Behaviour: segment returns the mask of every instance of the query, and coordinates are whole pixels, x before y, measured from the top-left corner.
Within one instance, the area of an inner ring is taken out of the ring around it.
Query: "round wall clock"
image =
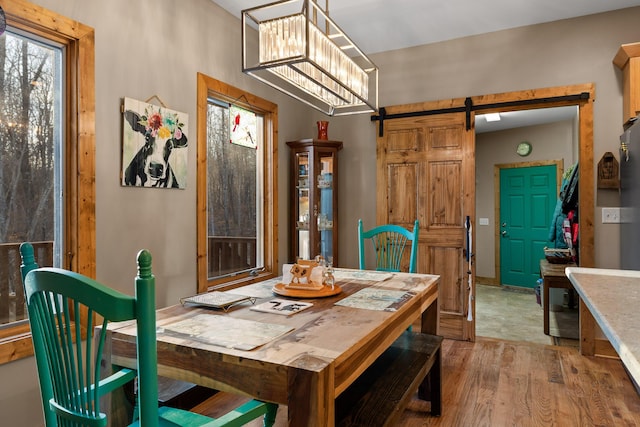
[[[523,156],[523,157],[528,155],[531,153],[532,147],[530,143],[525,141],[519,143],[517,147],[516,152],[518,155]]]

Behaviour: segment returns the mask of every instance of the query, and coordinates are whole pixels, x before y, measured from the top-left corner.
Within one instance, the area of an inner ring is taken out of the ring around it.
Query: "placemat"
[[[363,309],[383,311],[395,311],[403,304],[414,296],[414,293],[398,290],[382,289],[373,287],[360,290],[350,296],[335,303],[337,305]]]
[[[294,329],[288,326],[241,319],[210,313],[202,313],[181,321],[162,327],[158,332],[181,338],[187,338],[213,345],[247,351],[257,348]]]

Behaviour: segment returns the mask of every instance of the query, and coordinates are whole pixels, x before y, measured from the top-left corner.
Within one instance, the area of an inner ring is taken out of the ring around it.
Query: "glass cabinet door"
[[[333,153],[320,153],[319,158],[320,170],[317,176],[316,185],[318,197],[318,209],[317,226],[319,234],[319,254],[326,260],[333,263],[333,231],[334,215],[333,176],[333,170],[334,158]]]
[[[298,246],[297,257],[304,259],[310,259],[310,223],[312,219],[311,213],[309,209],[310,183],[309,174],[310,170],[309,159],[309,153],[306,152],[296,153],[296,165],[297,177],[296,181],[297,197],[296,207],[293,207],[297,210],[298,216],[296,231]]]

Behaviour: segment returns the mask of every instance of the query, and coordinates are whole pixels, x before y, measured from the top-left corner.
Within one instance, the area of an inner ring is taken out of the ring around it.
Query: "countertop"
[[[569,279],[607,338],[616,351],[636,383],[640,383],[640,271],[573,267],[567,267],[566,274]]]

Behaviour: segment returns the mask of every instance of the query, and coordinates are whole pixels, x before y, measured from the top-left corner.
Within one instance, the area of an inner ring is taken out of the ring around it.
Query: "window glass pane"
[[[262,268],[264,264],[262,196],[263,186],[263,167],[261,157],[263,146],[263,118],[258,115],[256,121],[255,147],[230,142],[230,127],[237,123],[230,123],[229,105],[209,99],[207,113],[207,242],[208,278],[213,279],[238,273]]]
[[[61,121],[62,49],[8,30],[0,38],[0,264],[9,267],[0,269],[0,325],[23,320],[26,316],[20,270],[19,244],[24,241],[33,242],[38,263],[42,266],[60,266],[59,248],[62,218],[60,201],[62,176],[61,151],[62,132]]]

